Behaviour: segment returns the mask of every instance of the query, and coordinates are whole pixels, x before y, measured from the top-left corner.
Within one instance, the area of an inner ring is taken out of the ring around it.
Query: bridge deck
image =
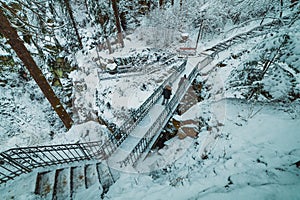
[[[108,160],[109,164],[113,167],[120,168],[120,166],[119,162],[124,160],[133,150],[134,148],[145,135],[150,128],[164,110],[165,106],[161,105],[162,101],[162,96],[157,102],[157,103],[153,105],[145,116],[133,130],[130,134],[114,153],[110,156]],[[195,67],[199,61],[200,61],[207,56],[201,55],[203,56],[196,57],[192,57],[188,58],[188,61],[185,69],[179,77],[174,82],[172,86],[172,94],[171,98],[173,97],[176,92],[178,88],[178,84],[181,78],[185,74],[188,76],[192,71]],[[160,131],[157,133],[157,137],[159,135]],[[163,127],[162,125],[161,130]]]

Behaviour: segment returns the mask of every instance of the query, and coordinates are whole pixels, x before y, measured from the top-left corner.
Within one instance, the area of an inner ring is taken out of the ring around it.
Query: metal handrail
[[[41,146],[27,147],[13,148],[0,153],[0,184],[12,179],[24,173],[29,173],[35,168],[48,166],[67,163],[78,161],[96,159],[107,159],[127,137],[132,130],[145,115],[152,105],[157,102],[162,92],[163,86],[160,86],[136,111],[138,118],[130,117],[114,134],[115,137],[111,137],[104,142],[96,141],[97,142],[79,143],[69,144],[53,145]],[[186,65],[186,59],[166,81],[162,84],[173,82],[180,74],[184,69]],[[116,136],[122,136],[118,139]]]
[[[133,149],[127,157],[123,160],[119,162],[121,168],[122,167],[126,166],[125,167],[130,163],[134,165],[138,159],[142,156],[142,154],[146,149],[157,133],[165,124],[175,110],[180,101],[183,97],[186,91],[198,73],[213,60],[211,56],[207,56],[207,57],[198,63],[194,68],[189,75],[187,79],[184,83],[180,85],[176,93],[170,102],[152,125],[138,143]],[[199,67],[201,64],[201,68]]]
[[[135,112],[137,118],[133,116],[128,119],[114,134],[115,137],[112,137],[103,143],[98,141],[99,142],[80,143],[31,147],[15,148],[0,153],[0,184],[12,179],[22,174],[31,172],[34,168],[85,160],[89,160],[97,158],[104,159],[108,158],[127,137],[132,130],[145,115],[150,108],[159,98],[163,88],[161,85]],[[235,39],[246,39],[241,36],[247,36],[255,31],[260,31],[275,24],[282,23],[281,19],[279,19],[264,25],[254,28],[246,33],[242,33],[222,43],[220,43],[205,51],[213,50],[215,51],[195,66],[202,64],[201,68],[194,68],[192,72],[190,73],[187,81],[179,87],[178,92],[172,99],[168,105],[145,135],[124,160],[120,162],[121,167],[131,163],[134,165],[145,150],[157,132],[171,115],[179,102],[180,98],[178,94],[182,94],[193,79],[200,70],[211,62],[212,59],[218,52],[216,48],[223,45],[228,46],[233,44]],[[173,73],[163,84],[164,85],[175,80],[185,68],[186,61],[177,69],[177,73]],[[119,140],[117,136],[121,136]]]
[[[68,163],[78,161],[97,159],[104,159],[106,155],[105,150],[103,147],[102,142],[99,141],[95,142],[81,143],[67,144],[55,145],[39,146],[27,147],[13,148],[6,151],[0,153],[0,184],[12,179],[24,173],[28,173],[32,171],[32,169],[54,165]]]
[[[294,19],[289,17],[291,16],[284,16],[283,18],[279,18],[272,21],[268,23],[255,27],[248,31],[243,33],[238,34],[231,38],[223,42],[217,44],[212,47],[205,50],[203,51],[210,51],[210,50],[214,51],[213,56],[222,51],[233,44],[238,42],[235,40],[243,41],[248,38],[252,35],[259,35],[256,33],[257,31],[261,32],[267,28],[273,27],[274,25],[278,25],[283,23],[284,22],[289,22],[293,20]],[[217,47],[222,47],[220,48]],[[299,11],[298,13],[300,13]]]
[[[175,68],[175,73],[174,73],[164,81],[162,85],[157,88],[151,95],[138,109],[134,110],[132,114],[129,118],[129,119],[124,122],[122,126],[113,133],[114,137],[118,139],[114,142],[117,148],[123,141],[124,141],[131,132],[134,129],[147,113],[147,112],[159,99],[162,93],[163,89],[166,84],[174,82],[180,74],[184,71],[187,61],[188,60],[184,60],[184,62],[179,66]]]
[[[162,85],[157,88],[151,95],[139,108],[135,110],[132,114],[117,130],[113,132],[113,137],[108,138],[102,145],[103,151],[104,156],[105,154],[105,158],[108,158],[122,143],[128,136],[131,132],[134,129],[147,113],[148,110],[157,102],[161,95],[163,90],[164,85],[174,82],[180,74],[184,71],[187,61],[185,59],[181,65],[177,67],[173,67],[174,70],[175,68],[175,73],[174,73],[164,81]]]

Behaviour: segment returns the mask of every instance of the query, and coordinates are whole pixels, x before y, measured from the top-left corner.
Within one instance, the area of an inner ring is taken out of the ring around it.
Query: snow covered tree
[[[74,29],[76,36],[78,40],[79,46],[81,48],[83,47],[80,35],[79,34],[76,22],[74,18],[73,13],[69,0],[64,0],[65,5],[69,15],[70,19],[72,23],[72,25]]]
[[[72,120],[64,108],[48,83],[42,72],[38,67],[27,49],[22,41],[19,37],[16,30],[13,28],[1,9],[0,10],[0,33],[7,38],[7,41],[11,46],[27,68],[30,73],[38,85],[41,89],[48,100],[65,125],[69,129],[72,125],[73,121]]]
[[[280,28],[281,31],[276,33],[269,33],[263,41],[255,46],[248,54],[246,60],[244,57],[245,62],[231,72],[231,76],[229,77],[227,90],[234,91],[242,94],[245,98],[250,99],[285,101],[293,101],[300,98],[300,92],[298,88],[300,83],[298,78],[300,70],[299,65],[299,60],[295,58],[300,55],[296,48],[300,43],[294,38],[298,35],[296,28],[292,26],[287,29],[285,25],[284,28]],[[297,28],[300,23],[298,19],[297,25],[295,24]]]
[[[119,15],[118,8],[116,0],[111,0],[112,4],[112,7],[113,9],[116,22],[117,34],[117,35],[119,42],[123,48],[124,46],[124,44],[122,32],[120,21]]]
[[[162,8],[164,5],[164,0],[159,0],[159,6]]]

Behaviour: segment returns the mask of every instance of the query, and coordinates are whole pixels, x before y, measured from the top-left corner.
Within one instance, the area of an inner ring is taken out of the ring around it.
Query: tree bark
[[[7,38],[7,41],[11,46],[14,50],[18,56],[23,62],[26,67],[50,103],[63,122],[66,128],[69,129],[71,128],[73,122],[71,118],[62,105],[60,101],[48,83],[42,72],[37,65],[33,59],[31,55],[18,35],[16,30],[12,27],[8,19],[3,13],[2,9],[0,9],[0,32],[3,36]]]
[[[159,4],[160,8],[162,8],[164,3],[164,0],[159,0]]]
[[[280,0],[280,19],[282,17],[283,9],[283,0]]]
[[[118,8],[116,0],[111,0],[112,6],[114,13],[114,14],[116,21],[116,26],[118,34],[118,40],[122,47],[124,47],[124,44],[122,32],[121,28],[119,15],[118,12]]]
[[[180,9],[181,9],[183,4],[183,0],[180,0]]]
[[[294,7],[298,2],[298,0],[291,0],[290,8]]]
[[[80,35],[79,34],[78,29],[76,25],[75,18],[74,18],[71,6],[69,2],[69,0],[64,0],[65,4],[71,20],[72,25],[74,29],[77,39],[79,43],[79,46],[82,50],[83,46]]]
[[[198,34],[195,48],[197,52],[197,49],[198,45],[200,38],[201,40],[201,36],[203,31],[202,30],[203,20],[201,20]]]
[[[148,0],[147,4],[148,10],[149,13],[151,9],[151,2],[152,1]]]
[[[108,50],[109,50],[109,54],[110,54],[114,53],[112,51],[111,44],[108,37],[106,37],[106,41]]]

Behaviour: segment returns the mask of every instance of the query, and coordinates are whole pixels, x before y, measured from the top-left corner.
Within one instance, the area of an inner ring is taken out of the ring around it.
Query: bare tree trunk
[[[55,42],[55,46],[59,47],[60,49],[62,47],[57,38],[56,37],[55,33],[55,29],[53,26],[51,29],[51,33],[53,36]],[[51,14],[54,16],[56,15],[55,11],[54,6],[51,2],[49,5],[49,6]]]
[[[291,0],[290,8],[294,7],[298,2],[298,0]]]
[[[36,64],[23,42],[18,35],[16,30],[12,27],[6,16],[3,13],[2,9],[0,9],[0,32],[3,36],[7,38],[8,42],[14,50],[18,56],[23,62],[26,67],[29,71],[31,75],[34,79],[52,106],[63,122],[66,128],[69,129],[71,128],[73,122],[71,118],[62,105],[60,101],[48,83],[42,72]]]
[[[159,0],[159,7],[162,8],[164,3],[164,0]]]
[[[260,27],[263,23],[263,22],[267,15],[271,7],[271,4],[270,4],[265,12],[263,17],[260,23]]]
[[[183,4],[183,0],[180,0],[180,9],[181,9]]]
[[[75,31],[76,36],[79,43],[79,47],[82,48],[83,48],[83,46],[80,35],[79,34],[76,24],[73,14],[71,6],[69,2],[69,0],[64,0],[65,4],[71,20],[73,27]]]
[[[111,44],[108,37],[106,37],[106,41],[109,52],[110,55],[112,52]]]
[[[152,1],[148,0],[147,4],[148,10],[149,13],[151,9],[151,2]]]
[[[90,12],[87,0],[84,0],[84,4],[87,12],[87,14],[89,18],[90,19],[91,19]]]
[[[174,6],[174,0],[171,0],[171,5]]]
[[[283,0],[280,0],[280,19],[282,17],[283,9]]]
[[[197,50],[199,39],[200,41],[201,37],[203,31],[202,30],[203,20],[201,20],[198,34],[195,48]]]
[[[124,47],[124,44],[122,32],[120,23],[120,19],[119,17],[117,4],[116,0],[111,0],[112,4],[112,6],[114,13],[116,21],[116,26],[118,34],[118,40],[122,47]]]

